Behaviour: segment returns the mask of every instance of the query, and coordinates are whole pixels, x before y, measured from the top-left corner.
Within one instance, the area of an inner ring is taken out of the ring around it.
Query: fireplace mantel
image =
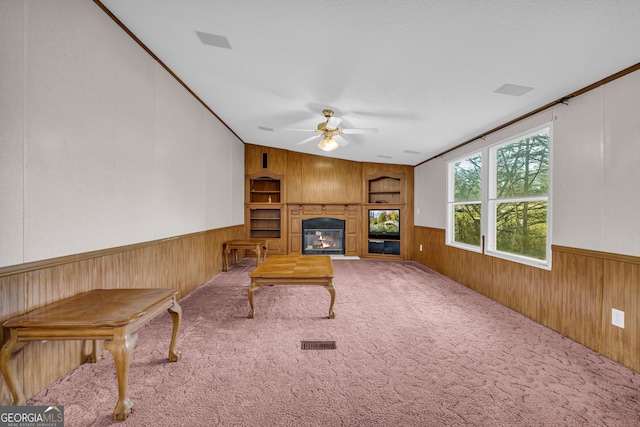
[[[346,219],[350,214],[356,215],[360,205],[358,204],[305,204],[295,203],[293,204],[289,203],[289,212],[297,211],[297,215],[302,215],[306,219],[321,216],[326,216],[341,219]]]
[[[359,245],[358,233],[359,227],[359,214],[362,207],[358,204],[341,204],[287,204],[289,229],[288,252],[291,254],[302,254],[302,220],[321,217],[341,219],[345,221],[345,255],[361,255]]]

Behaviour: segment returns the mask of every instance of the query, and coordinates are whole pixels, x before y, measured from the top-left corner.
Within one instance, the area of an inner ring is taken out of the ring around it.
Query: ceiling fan
[[[329,109],[324,109],[322,112],[327,121],[318,124],[316,130],[300,129],[286,129],[288,130],[310,132],[315,132],[319,135],[315,135],[297,143],[297,145],[302,145],[319,138],[322,138],[318,145],[319,148],[325,151],[331,151],[348,144],[346,139],[341,137],[342,134],[373,134],[378,133],[378,129],[372,128],[348,129],[343,129],[339,127],[342,119],[333,116],[334,112]]]

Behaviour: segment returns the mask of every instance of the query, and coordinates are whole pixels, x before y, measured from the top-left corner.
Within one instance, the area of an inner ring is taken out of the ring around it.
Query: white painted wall
[[[24,135],[22,125],[23,109],[22,96],[23,92],[22,77],[24,66],[24,51],[13,47],[23,47],[23,31],[24,24],[22,19],[11,19],[11,17],[21,17],[23,6],[20,2],[1,1],[0,6],[0,260],[4,261],[0,265],[17,263],[22,261],[23,241],[23,207],[24,185],[23,171],[24,159],[22,140]]]
[[[442,208],[446,203],[446,163],[443,158],[439,157],[414,169],[414,203],[415,209],[414,224],[434,228],[446,228],[446,210]]]
[[[454,159],[481,147],[491,145],[548,121],[553,121],[552,175],[553,179],[552,200],[552,244],[640,257],[640,223],[637,219],[640,205],[640,72],[635,72],[573,99],[566,105],[562,104],[486,137],[482,140],[447,154],[444,159],[435,159],[415,168],[415,201],[420,213],[415,219],[416,225],[445,229],[446,160]]]
[[[243,202],[244,148],[240,141],[92,2],[77,0],[0,2],[0,217],[0,267],[152,240],[243,223]]]

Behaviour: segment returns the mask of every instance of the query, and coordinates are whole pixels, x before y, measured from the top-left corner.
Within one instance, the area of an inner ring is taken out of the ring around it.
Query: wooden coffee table
[[[251,308],[247,318],[254,318],[253,293],[263,285],[316,285],[323,286],[329,291],[331,298],[329,309],[329,318],[336,318],[333,309],[335,298],[335,288],[333,283],[334,271],[332,261],[329,256],[281,255],[272,255],[250,273],[251,284],[248,290],[248,297]]]
[[[87,292],[50,304],[5,321],[2,326],[9,329],[9,338],[0,351],[0,368],[12,395],[14,405],[25,405],[25,397],[20,383],[10,367],[11,354],[20,350],[31,341],[48,340],[94,340],[94,351],[89,360],[95,362],[101,359],[101,354],[95,350],[99,343],[104,339],[104,347],[113,354],[118,383],[118,400],[112,416],[117,420],[125,420],[133,409],[133,404],[127,394],[128,375],[132,353],[137,339],[137,330],[166,310],[172,315],[173,327],[168,359],[172,362],[177,362],[181,354],[175,348],[177,337],[183,311],[177,302],[178,291],[174,289],[101,289]]]

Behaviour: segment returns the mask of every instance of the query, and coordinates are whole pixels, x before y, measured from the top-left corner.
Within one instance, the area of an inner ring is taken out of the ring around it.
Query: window
[[[550,268],[550,210],[551,169],[550,165],[551,125],[546,126],[487,148],[480,153],[462,159],[449,162],[447,244],[483,252],[490,255],[545,268]],[[486,236],[486,244],[483,248],[482,236]],[[484,156],[486,160],[484,166],[481,161]],[[482,188],[488,189],[483,194]]]
[[[481,251],[481,243],[482,179],[481,175],[482,169],[482,156],[478,153],[460,160],[449,163],[449,188],[448,197],[449,201],[448,206],[449,212],[447,216],[451,232],[448,238],[448,244],[465,247],[471,250]]]
[[[491,166],[488,206],[489,219],[487,252],[515,260],[521,260],[533,265],[546,266],[550,264],[549,212],[550,174],[550,127],[546,127],[513,140],[491,147],[489,151]]]

